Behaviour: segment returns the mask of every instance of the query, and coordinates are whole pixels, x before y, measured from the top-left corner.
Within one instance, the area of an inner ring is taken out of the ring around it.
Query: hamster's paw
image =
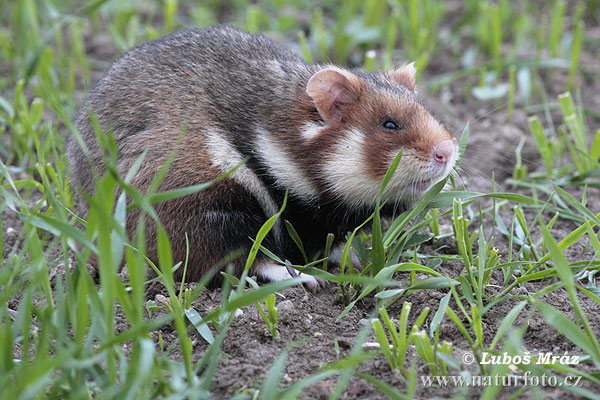
[[[344,248],[346,243],[342,242],[333,247],[330,252],[329,257],[329,261],[339,266],[341,265],[341,261]],[[359,258],[354,251],[351,254],[351,263],[355,269],[362,270],[362,266]]]
[[[291,266],[291,262],[287,261],[285,266],[289,274],[293,277],[302,277],[308,279],[303,285],[313,293],[315,293],[321,287],[325,287],[328,282],[320,278],[314,277],[314,276],[302,273],[298,274],[296,270]]]
[[[254,272],[263,280],[271,282],[278,282],[287,279],[298,277],[299,276],[308,280],[304,284],[307,289],[314,293],[318,290],[318,288],[324,285],[324,281],[307,274],[299,274],[292,267],[276,264],[270,261],[264,261],[253,266]]]

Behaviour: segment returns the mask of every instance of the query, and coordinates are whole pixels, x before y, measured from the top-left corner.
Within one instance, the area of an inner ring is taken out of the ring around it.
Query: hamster
[[[301,265],[304,259],[281,221],[288,220],[297,231],[310,257],[323,250],[327,234],[333,233],[338,243],[373,212],[382,180],[393,159],[403,149],[402,159],[384,194],[387,215],[409,209],[431,186],[445,177],[454,166],[458,153],[456,141],[416,98],[414,65],[410,64],[392,71],[371,74],[330,65],[308,64],[276,41],[229,27],[182,30],[131,49],[115,62],[90,94],[75,123],[88,149],[86,154],[72,136],[66,147],[74,183],[87,193],[94,193],[95,175],[105,173],[103,153],[89,115],[93,115],[103,132],[112,132],[118,151],[117,167],[124,176],[145,150],[145,159],[130,183],[144,193],[171,153],[175,156],[159,189],[163,191],[208,182],[248,159],[235,173],[197,193],[153,205],[170,239],[175,263],[186,258],[186,233],[189,240],[188,281],[197,280],[218,262],[240,248],[244,252],[232,263],[240,273],[252,242],[262,224],[279,210],[287,190],[287,207],[262,244],[282,259]],[[259,252],[252,271],[266,281],[277,281],[291,277],[287,269]],[[157,262],[156,229],[151,223],[146,231],[147,257]],[[134,234],[140,210],[127,213],[126,224],[128,234]],[[319,284],[310,276],[309,288]],[[176,278],[181,278],[182,268],[177,269]]]

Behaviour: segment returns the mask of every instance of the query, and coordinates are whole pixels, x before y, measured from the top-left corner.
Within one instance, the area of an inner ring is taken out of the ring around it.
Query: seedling
[[[417,331],[429,313],[429,307],[424,308],[410,330],[408,328],[408,318],[412,307],[411,303],[405,302],[402,309],[399,321],[399,325],[397,328],[395,323],[389,316],[384,306],[379,311],[380,316],[388,331],[391,342],[387,338],[384,328],[379,319],[372,319],[372,325],[375,336],[381,350],[392,369],[398,371],[402,370],[407,353],[409,345],[412,339],[412,333]]]
[[[579,182],[595,175],[600,167],[600,130],[595,135],[590,147],[587,142],[588,131],[581,108],[576,106],[570,93],[567,92],[558,96],[559,104],[563,116],[564,126],[559,128],[556,135],[552,135],[547,132],[538,118],[534,116],[529,119],[529,127],[536,144],[538,150],[546,168],[545,174],[530,174],[530,178],[537,179],[542,184],[547,178],[562,178],[558,182],[565,184]],[[565,153],[567,149],[574,164],[565,166]],[[521,180],[525,179],[522,173],[514,178]]]
[[[431,375],[437,376],[442,375],[447,375],[448,367],[445,361],[439,358],[438,354],[441,353],[450,357],[452,350],[452,344],[445,341],[437,345],[431,343],[427,333],[423,330],[411,332],[410,336],[415,346],[417,353],[426,364],[427,365]]]
[[[275,306],[276,300],[275,294],[269,294],[263,298],[264,303],[267,309],[267,313],[266,313],[258,300],[255,304],[261,316],[274,339],[279,340],[279,334],[277,329],[278,315],[278,310]]]

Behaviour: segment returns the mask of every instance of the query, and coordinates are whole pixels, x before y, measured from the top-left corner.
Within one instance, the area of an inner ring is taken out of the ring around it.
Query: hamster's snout
[[[456,144],[455,139],[449,139],[441,142],[433,147],[432,152],[432,157],[434,161],[444,167],[452,160],[456,150]]]

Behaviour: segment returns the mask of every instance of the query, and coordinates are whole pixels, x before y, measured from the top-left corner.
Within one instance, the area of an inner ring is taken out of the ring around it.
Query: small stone
[[[313,336],[316,338],[320,338],[324,335],[320,332],[314,332]]]
[[[236,309],[234,312],[234,318],[240,317],[240,316],[244,315],[244,313],[242,309]]]
[[[170,300],[166,297],[164,295],[158,294],[155,296],[155,300],[157,304],[170,304]]]
[[[278,311],[278,315],[280,320],[285,323],[292,321],[295,317],[295,313],[296,309],[295,306],[291,300],[285,300],[275,305]]]
[[[291,312],[295,311],[295,306],[291,300],[285,300],[275,305],[278,310],[280,315],[282,314]]]

